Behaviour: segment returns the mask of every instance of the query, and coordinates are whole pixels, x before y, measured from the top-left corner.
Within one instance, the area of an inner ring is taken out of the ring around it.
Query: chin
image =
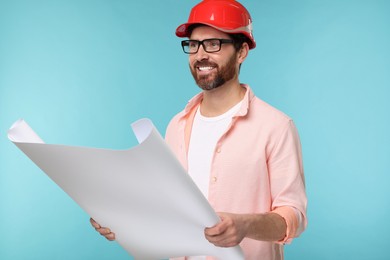
[[[213,90],[217,88],[218,88],[224,84],[224,82],[214,82],[216,81],[209,83],[202,83],[198,82],[197,84],[202,90],[209,91]]]

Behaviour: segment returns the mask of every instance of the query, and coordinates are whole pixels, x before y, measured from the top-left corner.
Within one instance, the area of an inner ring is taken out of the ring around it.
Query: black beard
[[[199,78],[195,80],[197,85],[203,90],[211,90],[219,87],[225,83],[226,81],[218,72],[217,74],[213,80],[209,80],[207,79],[211,76],[203,76],[197,77]],[[195,76],[194,77],[195,79]]]
[[[190,67],[191,72],[197,85],[203,90],[210,90],[215,89],[221,86],[236,76],[236,55],[232,55],[232,56],[225,66],[219,68],[217,64],[204,61],[196,62],[193,67]],[[215,67],[217,71],[215,76],[211,75],[203,76],[198,76],[196,71],[198,66],[210,66]]]

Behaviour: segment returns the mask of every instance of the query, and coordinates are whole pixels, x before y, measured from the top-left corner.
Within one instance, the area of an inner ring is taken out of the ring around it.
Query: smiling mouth
[[[215,63],[207,61],[199,61],[195,63],[194,66],[196,69],[197,70],[201,72],[208,72],[218,67]]]
[[[210,71],[215,68],[211,66],[199,66],[196,68],[200,71],[205,72]]]

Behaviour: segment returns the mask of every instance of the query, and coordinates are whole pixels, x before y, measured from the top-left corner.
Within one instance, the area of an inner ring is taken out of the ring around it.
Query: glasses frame
[[[210,38],[209,39],[205,39],[201,41],[197,40],[185,40],[181,41],[181,45],[184,53],[189,54],[196,54],[198,51],[201,45],[202,45],[204,51],[208,53],[213,53],[218,52],[221,50],[222,44],[230,43],[233,44],[235,40],[229,39]],[[210,41],[216,41],[216,39],[219,43],[219,47],[218,50],[208,51],[204,43]],[[196,42],[198,45],[196,51],[186,51],[185,49],[186,45],[188,47],[191,42]]]

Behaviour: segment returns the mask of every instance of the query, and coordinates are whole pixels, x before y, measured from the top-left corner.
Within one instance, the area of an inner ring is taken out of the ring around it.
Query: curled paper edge
[[[35,132],[27,123],[24,119],[19,119],[12,125],[8,131],[8,139],[15,143],[21,143],[19,142],[30,143],[44,143],[44,142]]]

